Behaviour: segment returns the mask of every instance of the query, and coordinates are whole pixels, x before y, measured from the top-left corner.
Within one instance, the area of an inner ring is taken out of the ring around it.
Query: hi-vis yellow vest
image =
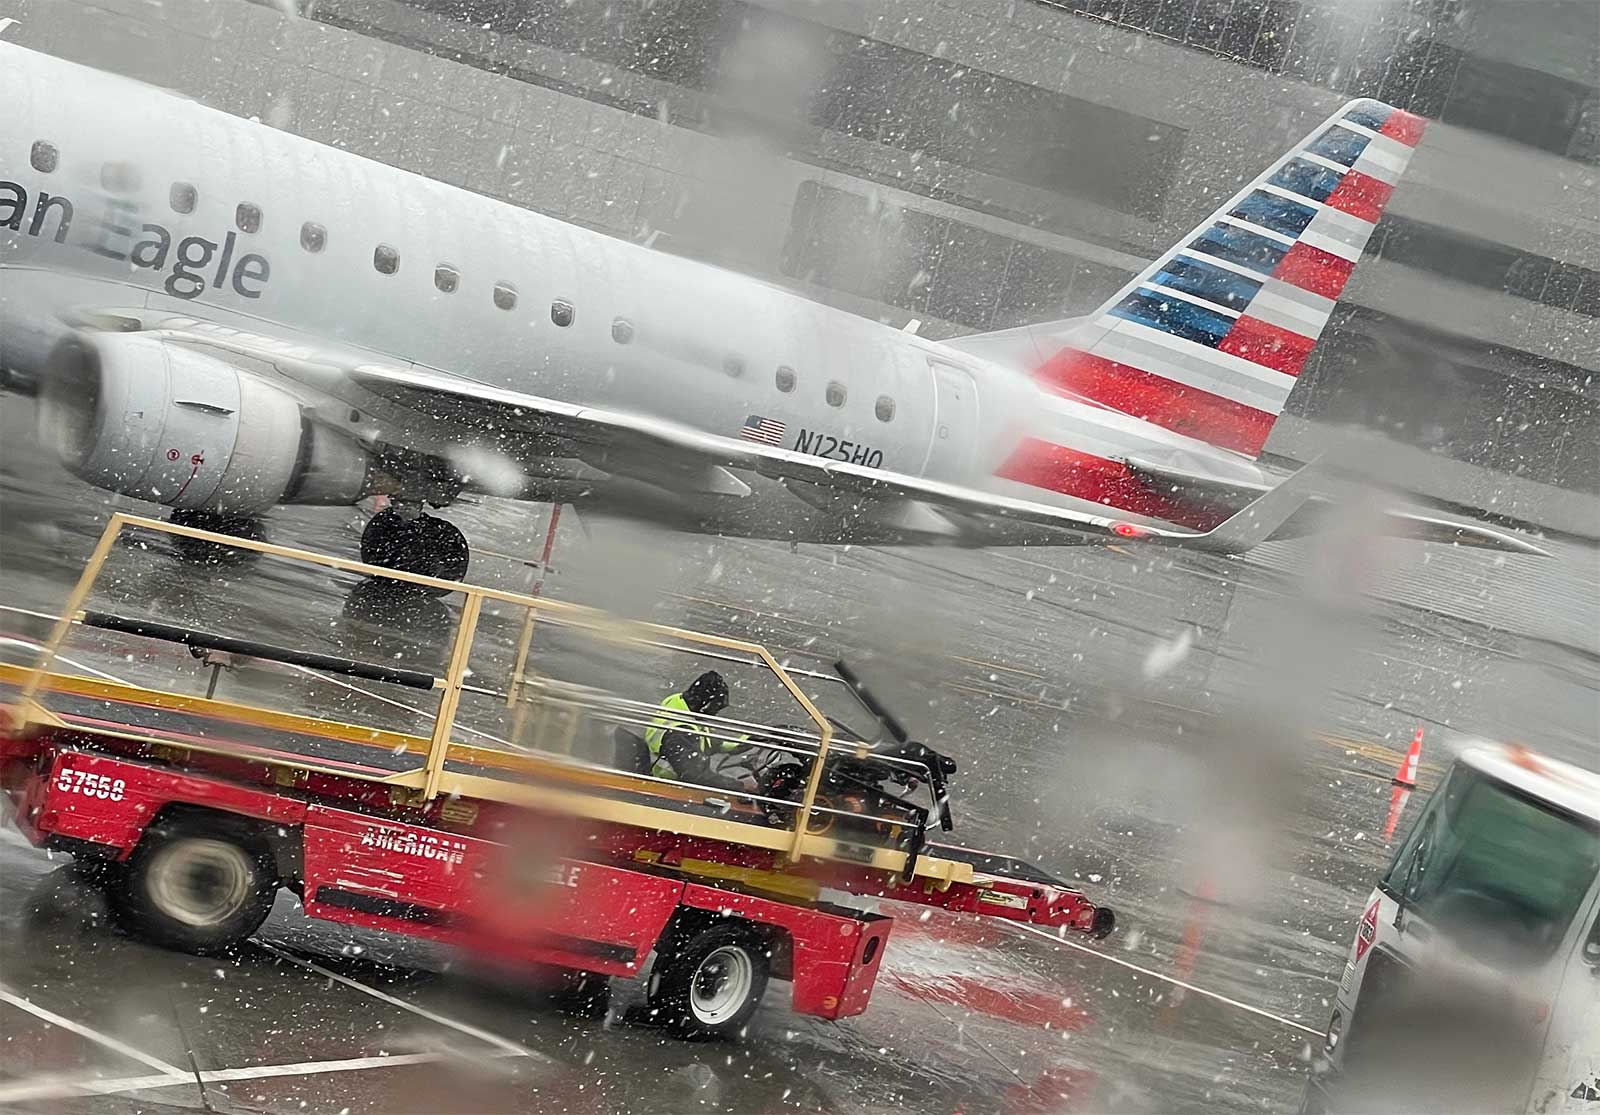
[[[673,693],[660,703],[661,711],[645,731],[645,742],[654,761],[651,773],[659,777],[672,777],[674,773],[660,755],[661,748],[666,732],[679,731],[693,736],[702,755],[708,755],[717,750],[732,752],[741,744],[741,739],[723,741],[719,747],[712,740],[706,729],[695,721],[682,693]]]

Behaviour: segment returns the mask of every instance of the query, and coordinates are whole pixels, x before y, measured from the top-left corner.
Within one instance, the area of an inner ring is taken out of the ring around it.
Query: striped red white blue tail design
[[[1423,132],[1426,120],[1371,99],[1350,102],[1107,302],[1073,338],[1076,344],[1051,356],[1034,374],[1049,389],[1150,421],[1173,431],[1255,457],[1260,451]]]

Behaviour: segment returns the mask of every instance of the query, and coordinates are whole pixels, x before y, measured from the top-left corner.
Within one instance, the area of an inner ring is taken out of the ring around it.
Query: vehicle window
[[[1392,893],[1405,892],[1408,907],[1468,951],[1499,964],[1535,963],[1547,957],[1564,936],[1600,868],[1600,829],[1524,795],[1467,767],[1457,766],[1433,799],[1384,879]]]
[[[256,233],[261,226],[262,214],[258,206],[248,203],[240,203],[236,209],[236,226],[245,233]]]
[[[169,191],[169,203],[174,212],[182,214],[188,214],[193,212],[197,204],[197,190],[195,186],[186,182],[172,182]]]
[[[141,182],[137,168],[126,162],[110,162],[102,165],[100,172],[100,180],[102,188],[110,192],[119,193],[127,193],[135,191]]]
[[[743,360],[736,356],[729,356],[724,359],[722,367],[725,374],[732,378],[738,378],[744,374],[745,366]]]
[[[788,366],[779,366],[776,371],[775,382],[778,390],[785,393],[794,392],[797,382],[796,372]]]
[[[318,253],[324,249],[326,242],[326,229],[319,224],[311,222],[304,222],[301,228],[300,235],[300,242],[303,249],[312,253]]]
[[[505,282],[497,282],[493,288],[493,301],[497,308],[508,311],[515,308],[518,296],[515,287]]]
[[[846,400],[847,394],[845,386],[839,381],[830,381],[827,385],[825,392],[825,398],[828,405],[838,408],[843,406]]]
[[[33,169],[41,173],[52,173],[58,165],[59,156],[58,149],[52,144],[42,140],[38,140],[33,143],[30,154],[30,163]]]
[[[377,271],[383,274],[393,274],[397,272],[399,265],[399,257],[397,249],[385,244],[381,244],[376,247],[374,254],[374,266]]]
[[[634,337],[634,326],[623,318],[617,318],[612,322],[611,334],[614,341],[619,344],[630,344]]]
[[[893,419],[895,411],[895,402],[890,396],[878,396],[875,405],[875,415],[879,421],[887,423]]]
[[[454,293],[459,287],[459,272],[450,265],[441,263],[436,266],[434,273],[434,283],[437,289],[445,293]]]
[[[565,328],[573,323],[575,316],[575,310],[572,304],[562,300],[558,300],[552,303],[550,314],[552,322],[557,326]]]

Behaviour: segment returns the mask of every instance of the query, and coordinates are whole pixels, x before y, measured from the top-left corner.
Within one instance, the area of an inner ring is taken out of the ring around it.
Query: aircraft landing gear
[[[469,546],[462,532],[446,520],[420,513],[408,516],[391,507],[380,512],[369,521],[362,534],[360,553],[363,562],[385,568],[451,580],[461,580],[466,574],[470,559]]]
[[[168,521],[177,526],[190,527],[257,541],[266,541],[265,530],[261,520],[243,516],[231,516],[209,511],[178,508],[169,512]],[[260,559],[260,552],[232,547],[217,543],[178,535],[169,535],[173,551],[181,558],[192,563],[206,565],[244,565]]]

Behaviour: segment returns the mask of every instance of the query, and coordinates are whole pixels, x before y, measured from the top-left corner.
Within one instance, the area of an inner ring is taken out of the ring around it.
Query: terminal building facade
[[[731,267],[896,325],[918,318],[925,335],[948,336],[1084,314],[1350,96],[1376,96],[1435,121],[1267,448],[1294,461],[1334,448],[1372,468],[1376,478],[1451,504],[1581,537],[1600,535],[1600,34],[1588,0],[835,0],[302,0],[297,15],[246,0],[176,0],[156,8],[126,0],[91,7],[8,0],[36,46],[181,89],[219,107],[598,229]]]

